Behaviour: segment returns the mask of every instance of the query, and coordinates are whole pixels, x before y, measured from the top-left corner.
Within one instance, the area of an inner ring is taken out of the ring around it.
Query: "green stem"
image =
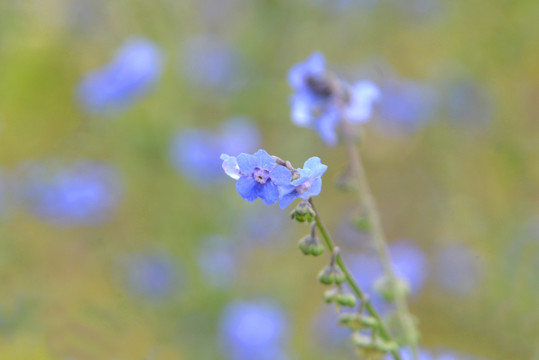
[[[373,317],[375,318],[380,325],[379,329],[378,329],[381,336],[384,340],[393,341],[380,316],[376,310],[361,289],[345,264],[339,252],[336,257],[336,262],[340,269],[345,274],[346,280],[355,294],[365,306],[365,310]],[[320,234],[324,240],[329,251],[333,253],[335,245],[324,225],[316,208],[311,198],[309,201],[315,213],[315,222]],[[401,360],[401,357],[398,351],[392,351],[391,353],[395,360]]]
[[[372,228],[372,234],[374,242],[383,270],[394,288],[397,283],[397,279],[388,249],[385,234],[381,222],[380,215],[369,185],[359,151],[353,139],[349,137],[345,137],[345,144],[347,153],[350,160],[350,166],[357,179],[359,200],[366,209]],[[397,296],[395,301],[397,317],[400,323],[402,329],[406,335],[410,326],[412,326],[409,321],[409,311],[406,299],[402,296]],[[418,359],[417,347],[414,340],[406,339],[411,349],[414,360]]]

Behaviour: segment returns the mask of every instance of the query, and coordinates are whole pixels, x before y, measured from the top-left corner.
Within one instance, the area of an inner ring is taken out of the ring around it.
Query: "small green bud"
[[[339,289],[335,288],[332,288],[324,292],[324,300],[328,303],[334,302],[339,293]]]
[[[382,339],[378,337],[374,338],[371,336],[359,333],[355,333],[353,337],[354,344],[358,347],[363,349],[368,350],[375,352],[385,353],[394,351],[398,350],[398,346],[395,342],[391,341],[387,341]]]
[[[318,280],[323,284],[330,285],[334,283],[338,285],[343,283],[346,279],[344,274],[338,266],[332,265],[328,265],[320,272],[318,276]]]
[[[341,305],[343,306],[354,307],[356,306],[356,299],[354,295],[340,292],[335,298],[336,302]]]
[[[365,315],[360,314],[342,313],[339,318],[339,324],[346,326],[355,331],[357,331],[368,328],[377,329],[379,326],[379,322],[373,317]]]
[[[299,249],[304,253],[302,254],[309,255],[318,256],[322,254],[324,250],[324,248],[318,237],[313,237],[312,235],[308,235],[303,238],[302,238],[298,244]]]
[[[307,200],[303,200],[303,201],[299,203],[296,207],[290,214],[291,218],[294,219],[299,222],[306,222],[304,221],[311,222],[315,218],[316,214],[311,205]]]
[[[397,278],[395,281],[391,281],[391,279],[385,276],[378,278],[375,282],[374,287],[375,291],[381,295],[386,301],[394,301],[398,298],[403,298],[407,296],[410,292],[410,288],[408,283],[405,279],[401,278]]]

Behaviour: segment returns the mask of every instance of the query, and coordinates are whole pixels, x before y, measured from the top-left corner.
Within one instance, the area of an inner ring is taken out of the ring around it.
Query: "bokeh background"
[[[253,151],[261,147],[300,166],[309,156],[318,156],[329,166],[317,205],[363,286],[369,290],[379,271],[367,233],[355,227],[360,213],[342,175],[347,166],[343,147],[327,148],[313,131],[293,126],[289,118],[287,70],[316,50],[323,51],[332,70],[350,82],[367,79],[378,83],[383,95],[363,133],[362,151],[371,185],[378,200],[396,266],[412,285],[411,309],[419,318],[423,348],[435,359],[537,359],[539,355],[539,140],[539,22],[538,1],[349,0],[243,1],[236,0],[150,1],[61,0],[29,1],[0,1],[0,336],[0,359],[236,359],[354,359],[347,332],[335,325],[335,308],[322,302],[323,287],[314,279],[328,259],[302,256],[296,242],[309,231],[307,225],[290,222],[288,210],[243,201],[235,191],[233,182],[220,172],[218,157],[221,152]]]

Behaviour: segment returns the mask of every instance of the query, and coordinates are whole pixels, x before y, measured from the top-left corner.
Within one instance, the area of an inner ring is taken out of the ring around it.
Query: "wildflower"
[[[459,243],[454,243],[445,245],[437,250],[434,273],[437,284],[444,290],[452,293],[458,296],[465,296],[470,294],[476,287],[479,283],[482,274],[483,264],[475,251],[469,247]]]
[[[236,255],[237,251],[231,243],[221,236],[212,236],[204,241],[200,250],[197,261],[198,266],[206,281],[208,283],[215,288],[223,289],[233,283],[236,276],[238,260]]]
[[[178,274],[174,259],[165,254],[137,254],[130,257],[127,266],[127,284],[130,291],[135,295],[144,297],[151,300],[159,300],[171,295],[174,291],[178,281]]]
[[[269,360],[282,360],[286,358],[283,348],[286,340],[287,324],[286,317],[281,308],[269,301],[262,300],[254,302],[233,302],[226,307],[221,317],[220,330],[220,336],[222,344],[225,348],[225,352],[231,360],[248,360],[252,359]]]
[[[112,214],[119,202],[121,195],[120,179],[114,168],[107,164],[93,161],[80,161],[62,169],[55,170],[44,164],[30,164],[24,171],[20,192],[24,203],[28,205],[31,212],[40,218],[55,225],[64,226],[91,225],[106,221]]]
[[[277,165],[276,160],[264,150],[259,150],[253,155],[242,153],[235,158],[225,154],[220,155],[223,162],[223,168],[230,177],[236,180],[236,189],[243,199],[253,203],[259,196],[266,205],[275,204],[279,199],[279,187],[289,185],[292,178],[292,172],[283,166]]]
[[[312,157],[304,163],[304,169],[297,169],[298,178],[292,180],[290,184],[281,187],[281,194],[279,202],[279,206],[282,208],[286,208],[294,199],[299,198],[306,200],[310,197],[316,196],[320,194],[322,186],[322,181],[321,177],[327,169],[326,165],[322,164],[318,157]]]
[[[376,85],[369,81],[359,82],[351,86],[331,75],[325,70],[325,59],[321,53],[314,53],[307,60],[292,67],[288,75],[289,84],[296,92],[291,99],[291,116],[294,123],[299,126],[312,128],[317,131],[325,143],[329,145],[334,145],[338,142],[337,127],[343,121],[354,123],[365,123],[371,115],[373,103],[380,97],[380,93]]]
[[[111,62],[100,69],[95,70],[85,75],[78,87],[78,98],[84,109],[92,113],[103,113],[112,110],[120,110],[126,107],[145,94],[157,81],[160,77],[162,72],[162,52],[152,41],[138,37],[132,37],[125,41],[123,45],[118,49],[115,57]]]
[[[390,133],[411,132],[419,129],[433,119],[438,107],[438,97],[436,92],[433,88],[426,84],[410,80],[400,79],[396,79],[383,85],[382,90],[384,95],[379,105],[380,122],[379,124],[382,130]]]
[[[183,74],[189,82],[202,88],[223,92],[230,92],[236,90],[242,86],[244,82],[244,75],[241,70],[245,67],[242,59],[236,48],[228,44],[218,37],[205,35],[199,35],[188,40],[182,50],[180,65]]]
[[[176,169],[195,185],[202,187],[223,181],[226,177],[222,176],[222,170],[219,155],[223,153],[237,153],[254,151],[258,146],[260,139],[259,131],[255,124],[246,118],[236,117],[224,122],[218,130],[214,132],[200,128],[189,128],[178,132],[171,142],[169,153],[170,160]]]

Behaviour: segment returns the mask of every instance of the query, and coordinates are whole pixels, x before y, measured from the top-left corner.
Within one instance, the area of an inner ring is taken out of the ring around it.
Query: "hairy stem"
[[[376,310],[361,289],[345,264],[340,254],[336,254],[336,263],[344,274],[347,282],[355,294],[360,300],[362,305],[369,314],[377,320],[380,325],[378,330],[380,335],[384,340],[393,341],[392,337],[386,328],[380,316]],[[324,225],[316,208],[311,198],[309,201],[315,213],[315,222],[320,234],[324,240],[329,251],[333,253],[335,245]],[[401,360],[401,357],[398,351],[392,351],[391,354],[395,360]]]
[[[397,285],[397,279],[389,251],[376,202],[372,194],[360,155],[359,150],[353,138],[346,136],[345,143],[346,150],[350,161],[350,167],[357,180],[359,200],[366,210],[372,229],[372,235],[374,242],[385,276],[389,279],[390,283],[394,289]],[[408,329],[414,325],[409,322],[410,314],[406,298],[402,296],[397,296],[395,300],[397,318],[405,335],[409,333]],[[406,339],[407,342],[411,349],[414,360],[418,359],[417,348],[414,339]]]

